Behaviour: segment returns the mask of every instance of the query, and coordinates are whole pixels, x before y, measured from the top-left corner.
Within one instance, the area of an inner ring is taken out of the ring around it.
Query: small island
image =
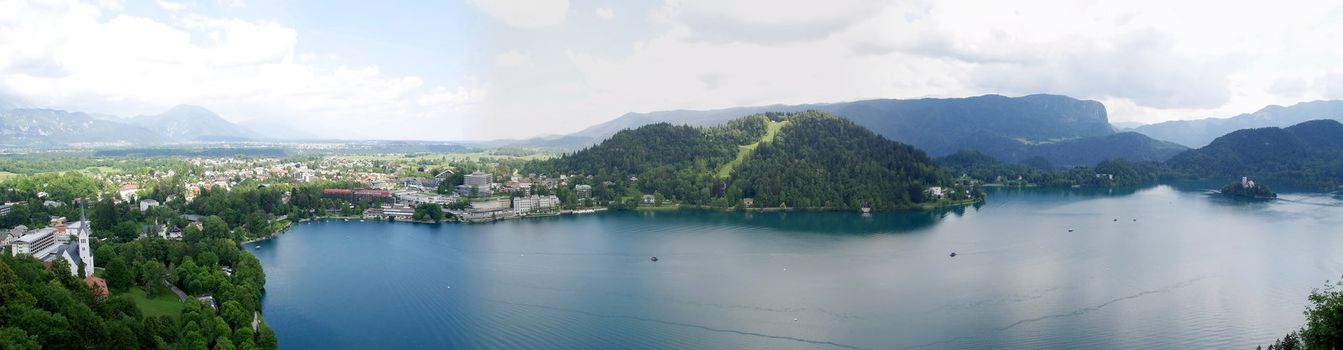
[[[1242,177],[1241,181],[1231,183],[1223,187],[1220,192],[1224,195],[1243,198],[1258,199],[1276,199],[1278,195],[1266,186],[1261,184],[1257,184],[1253,181],[1248,179],[1248,177]]]

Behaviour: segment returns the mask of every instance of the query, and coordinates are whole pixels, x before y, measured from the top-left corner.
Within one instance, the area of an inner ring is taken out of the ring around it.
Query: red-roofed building
[[[84,278],[84,282],[91,288],[95,295],[102,296],[106,296],[109,294],[107,285],[104,279],[91,275]]]

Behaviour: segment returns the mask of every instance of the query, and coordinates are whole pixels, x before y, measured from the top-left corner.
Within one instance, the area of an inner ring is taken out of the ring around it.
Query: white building
[[[944,188],[936,186],[932,187],[929,187],[928,191],[931,198],[942,198],[944,195]]]
[[[30,232],[20,237],[13,242],[11,252],[13,256],[27,255],[41,258],[53,252],[56,247],[55,228],[45,228]]]
[[[157,207],[161,204],[157,200],[151,199],[144,199],[139,202],[139,209],[142,213],[146,211],[150,208]]]
[[[483,196],[492,194],[492,175],[477,171],[470,174],[464,175],[464,181],[463,185],[459,185],[454,189],[460,196]]]
[[[514,212],[520,214],[534,211],[555,209],[559,203],[558,197],[553,195],[546,196],[534,195],[527,197],[516,197],[512,199],[513,207]]]
[[[128,202],[133,201],[137,198],[137,192],[139,189],[138,185],[134,184],[125,184],[119,188],[118,193],[119,197],[124,201]]]
[[[304,183],[313,181],[314,176],[314,172],[306,169],[295,171],[294,176],[295,180],[299,182],[304,182]]]
[[[389,218],[403,221],[412,220],[415,212],[415,208],[407,205],[395,205],[385,204],[377,208],[369,208],[364,211],[363,216],[366,219],[384,220]]]
[[[15,203],[11,203],[7,202],[7,203],[0,204],[0,216],[2,216],[6,215],[11,211],[14,204]]]
[[[416,191],[400,191],[394,193],[397,199],[402,202],[414,206],[421,204],[434,204],[445,205],[459,201],[460,197],[456,194],[448,196],[441,195],[433,193],[420,192]]]
[[[471,186],[489,186],[492,182],[492,175],[478,171],[477,171],[470,174],[464,175],[464,185]]]

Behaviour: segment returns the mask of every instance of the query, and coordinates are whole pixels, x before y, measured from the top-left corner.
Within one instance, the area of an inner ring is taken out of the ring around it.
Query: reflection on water
[[[1286,194],[1278,201],[1247,203],[1167,185],[1143,188],[1063,190],[994,188],[986,205],[928,212],[858,213],[813,213],[631,212],[521,220],[478,225],[424,225],[387,223],[329,222],[300,225],[278,239],[247,248],[257,254],[267,271],[266,317],[287,348],[499,348],[610,349],[638,348],[710,349],[1073,348],[1247,348],[1267,342],[1300,325],[1308,291],[1343,273],[1342,200],[1332,195]]]

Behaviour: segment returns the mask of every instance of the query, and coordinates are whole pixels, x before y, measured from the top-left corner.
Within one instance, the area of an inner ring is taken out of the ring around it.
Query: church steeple
[[[75,235],[75,239],[77,239],[79,260],[83,266],[84,278],[93,275],[95,268],[91,247],[89,242],[91,229],[91,222],[88,221],[86,214],[86,205],[85,200],[80,199],[80,215],[79,228]]]

